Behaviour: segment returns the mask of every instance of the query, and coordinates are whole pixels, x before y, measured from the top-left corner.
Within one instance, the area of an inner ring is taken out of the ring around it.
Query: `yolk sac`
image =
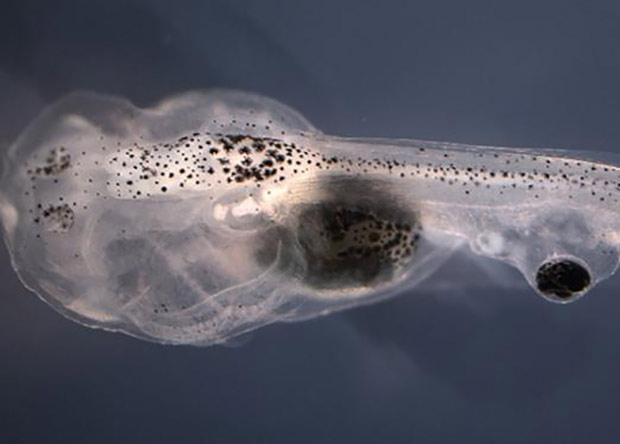
[[[591,275],[585,267],[574,261],[569,259],[554,259],[542,264],[538,270],[536,276],[536,282],[538,290],[544,295],[558,302],[569,302],[577,295],[586,290],[591,284]]]
[[[294,279],[314,294],[338,298],[342,293],[359,295],[363,293],[376,292],[381,288],[387,290],[414,269],[419,255],[429,257],[428,245],[422,237],[422,227],[417,213],[409,203],[405,203],[382,182],[336,175],[317,184],[301,184],[292,192],[291,205],[288,215],[277,228],[266,233],[257,252],[257,262],[264,265],[273,262],[272,246],[281,239],[279,272]]]
[[[415,219],[405,218],[396,212],[388,212],[382,214],[374,208],[348,204],[327,202],[323,204],[310,205],[299,215],[297,233],[297,237],[306,267],[305,283],[317,289],[339,289],[364,286],[370,287],[389,280],[412,259],[416,251],[420,228]]]

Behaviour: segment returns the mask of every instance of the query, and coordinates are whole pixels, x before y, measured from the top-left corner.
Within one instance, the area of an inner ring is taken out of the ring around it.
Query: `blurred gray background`
[[[455,257],[425,286],[387,302],[304,323],[266,327],[239,347],[166,347],[81,327],[63,318],[19,285],[3,248],[0,258],[0,443],[525,443],[617,443],[620,439],[620,301],[617,276],[574,305],[560,306],[546,303],[525,286],[511,284],[520,277],[506,267]],[[266,94],[297,108],[325,132],[341,135],[430,139],[482,144],[559,147],[620,153],[620,3],[616,1],[522,0],[296,1],[161,1],[0,0],[0,146],[3,151],[45,105],[76,88],[123,95],[144,106],[174,92],[207,87],[232,87]]]

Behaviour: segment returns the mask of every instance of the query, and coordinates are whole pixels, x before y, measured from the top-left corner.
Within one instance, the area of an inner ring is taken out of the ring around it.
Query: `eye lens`
[[[566,259],[547,261],[539,267],[536,276],[536,283],[539,291],[545,295],[554,296],[560,299],[567,299],[574,295],[586,289],[591,284],[591,278],[589,272],[581,265],[573,261]]]

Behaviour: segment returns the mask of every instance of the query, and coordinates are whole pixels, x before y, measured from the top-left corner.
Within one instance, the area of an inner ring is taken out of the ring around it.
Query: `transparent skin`
[[[407,293],[442,264],[456,248],[467,247],[474,253],[503,261],[519,269],[533,289],[550,301],[565,303],[577,299],[617,270],[620,241],[619,226],[620,162],[612,156],[541,149],[515,149],[408,140],[350,139],[324,135],[294,110],[266,97],[231,91],[190,92],[167,99],[151,109],[139,109],[125,99],[82,93],[70,95],[45,111],[8,150],[0,191],[0,213],[13,264],[24,284],[64,315],[81,323],[163,343],[205,345],[218,344],[272,322],[305,319]]]

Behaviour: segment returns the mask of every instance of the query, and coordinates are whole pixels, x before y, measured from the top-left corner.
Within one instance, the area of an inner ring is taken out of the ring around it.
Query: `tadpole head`
[[[546,298],[552,302],[565,303],[571,302],[577,299],[587,291],[593,281],[590,273],[586,266],[571,258],[555,258],[541,263],[536,273],[535,280],[538,291]]]

